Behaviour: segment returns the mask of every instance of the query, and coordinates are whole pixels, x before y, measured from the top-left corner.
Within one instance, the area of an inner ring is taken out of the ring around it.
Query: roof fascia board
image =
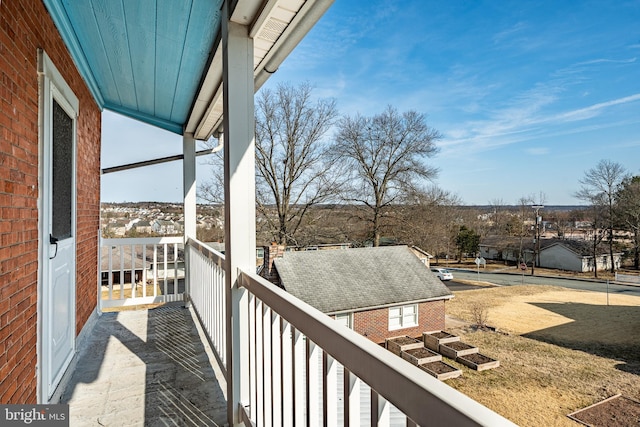
[[[346,310],[335,311],[324,313],[330,315],[349,313],[381,309],[400,306],[415,304],[419,304],[429,302],[441,300],[449,300],[455,297],[452,294],[451,295],[447,295],[425,299],[416,300],[403,302],[392,303],[374,306],[357,308]]]
[[[95,101],[101,110],[105,108],[104,99],[93,74],[80,45],[67,14],[61,2],[56,0],[43,0],[45,5],[51,16],[73,60],[83,79],[87,85]]]
[[[123,115],[160,128],[183,136],[183,128],[182,124],[163,119],[119,106],[106,104],[103,108],[116,112]]]
[[[196,139],[208,140],[222,124],[222,117],[218,118],[214,126],[209,131],[205,130],[205,124],[215,105],[221,101],[222,93],[222,67],[215,66],[222,63],[222,43],[221,32],[219,31],[216,37],[214,44],[203,73],[185,125],[185,132],[192,133]]]
[[[306,2],[273,45],[267,54],[254,70],[254,92],[257,92],[293,50],[333,3],[335,0],[317,0]],[[187,131],[193,130],[197,139],[207,139],[221,127],[222,117],[218,118],[212,128],[204,132],[204,123],[211,113],[212,103],[220,100],[217,94],[221,93],[222,81],[213,89],[206,86],[206,76],[211,73],[210,69],[215,56],[221,48],[220,36],[215,43],[216,48],[212,51],[207,71],[203,76],[199,89],[193,103],[186,127]],[[260,1],[232,1],[231,5],[233,9],[231,20],[244,25],[251,25],[250,34],[255,35],[268,19],[269,12],[273,11],[279,1],[273,0],[261,7]],[[211,101],[204,109],[201,105],[202,98],[207,98]]]

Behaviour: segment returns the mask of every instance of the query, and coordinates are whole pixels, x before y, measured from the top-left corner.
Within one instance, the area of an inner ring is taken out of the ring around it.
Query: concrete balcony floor
[[[77,365],[62,396],[62,402],[70,404],[70,426],[222,426],[226,424],[226,385],[223,375],[192,311],[179,305],[168,305],[148,310],[126,311],[103,314],[99,319],[87,346],[80,351]]]

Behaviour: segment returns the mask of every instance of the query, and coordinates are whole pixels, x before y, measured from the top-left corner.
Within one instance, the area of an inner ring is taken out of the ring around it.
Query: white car
[[[431,271],[435,273],[438,278],[443,281],[453,280],[453,276],[452,273],[448,270],[444,268],[431,268]]]

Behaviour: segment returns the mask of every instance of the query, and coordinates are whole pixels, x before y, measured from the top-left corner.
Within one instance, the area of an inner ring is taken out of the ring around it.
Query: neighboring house
[[[109,271],[111,271],[112,284],[120,284],[122,275],[122,283],[132,283],[132,271],[136,284],[145,281],[146,277],[146,272],[151,262],[144,259],[145,254],[143,254],[140,246],[134,246],[135,254],[132,250],[132,246],[125,246],[121,247],[105,248],[101,251],[101,285],[105,286],[109,284]],[[132,260],[134,267],[132,270]]]
[[[174,234],[178,232],[178,228],[175,222],[171,220],[161,220],[160,219],[152,221],[151,226],[152,231],[159,234]]]
[[[434,256],[416,246],[412,246],[410,249],[427,268],[430,268],[430,260],[435,257]]]
[[[107,231],[107,234],[114,237],[122,237],[126,234],[127,228],[127,222],[125,221],[116,221],[116,222],[108,224],[106,227]]]
[[[589,272],[594,271],[594,264],[597,266],[597,270],[600,271],[611,269],[612,261],[608,249],[605,245],[600,245],[594,263],[593,251],[593,242],[572,240],[555,240],[551,242],[541,243],[542,245],[540,252],[540,267],[566,270],[580,272]],[[614,253],[613,262],[616,270],[620,268],[622,257],[622,253]]]
[[[384,247],[326,251],[301,251],[287,252],[273,262],[277,284],[293,295],[338,320],[377,343],[382,343],[386,338],[396,336],[419,336],[424,331],[445,329],[445,302],[453,297],[451,291],[434,276],[407,246],[388,246]]]
[[[148,234],[152,232],[152,228],[150,222],[146,220],[142,220],[138,222],[137,222],[134,227],[136,232],[142,234]]]
[[[594,270],[593,242],[586,240],[560,239],[540,239],[539,267],[580,272],[589,272]],[[480,255],[486,259],[501,261],[517,262],[520,251],[520,238],[508,237],[489,237],[484,239],[480,245]],[[598,270],[611,269],[611,259],[606,245],[600,244],[596,258]],[[526,237],[522,242],[522,251],[526,262],[532,262],[535,247],[531,237]],[[620,268],[623,253],[614,253],[613,261],[616,269]]]
[[[521,251],[527,262],[531,261],[533,258],[534,244],[531,236],[525,236],[521,239],[520,237],[498,236],[490,236],[484,238],[479,245],[480,256],[488,260],[515,262],[521,261],[520,256]]]

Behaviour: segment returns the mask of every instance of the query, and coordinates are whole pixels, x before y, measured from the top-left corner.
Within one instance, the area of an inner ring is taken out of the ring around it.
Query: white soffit
[[[280,65],[293,49],[320,18],[334,0],[269,0],[259,10],[260,2],[239,2],[230,20],[249,26],[249,34],[254,40],[254,68],[255,88],[256,92],[268,78]],[[221,128],[223,112],[222,81],[222,47],[219,43],[199,92],[186,127],[186,132],[193,133],[195,139],[207,140]]]

